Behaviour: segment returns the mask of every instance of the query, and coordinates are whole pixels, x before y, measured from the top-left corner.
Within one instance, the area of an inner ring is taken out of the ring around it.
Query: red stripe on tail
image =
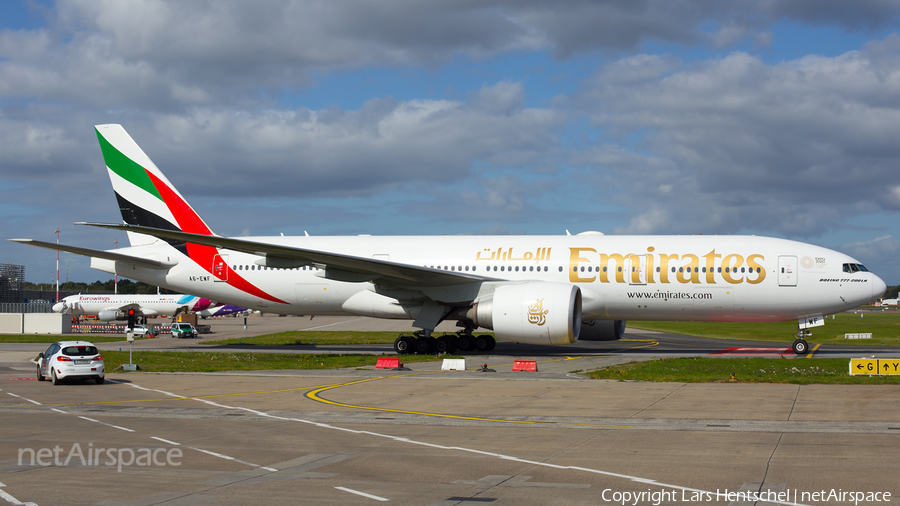
[[[183,232],[210,236],[214,235],[192,208],[166,184],[150,172],[145,170]],[[269,301],[285,304],[289,304],[263,291],[239,275],[230,266],[224,265],[228,272],[227,284],[244,292]],[[213,275],[213,267],[215,256],[219,253],[216,247],[196,244],[188,242],[186,245],[189,257],[206,271]]]

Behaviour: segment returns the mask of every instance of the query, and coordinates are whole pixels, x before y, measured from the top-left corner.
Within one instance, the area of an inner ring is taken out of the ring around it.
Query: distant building
[[[24,293],[25,267],[21,265],[7,264],[0,264],[0,303],[20,303],[24,302]]]
[[[900,305],[900,299],[883,299],[882,301],[882,305]]]

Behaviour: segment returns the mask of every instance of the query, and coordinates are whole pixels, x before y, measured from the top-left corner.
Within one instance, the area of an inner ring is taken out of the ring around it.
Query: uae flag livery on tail
[[[124,222],[128,224],[209,236],[214,235],[210,228],[120,125],[99,125],[96,130],[102,153]],[[170,244],[205,270],[238,289],[269,301],[286,304],[287,303],[263,291],[246,280],[226,265],[215,265],[219,250],[211,246],[168,240]]]

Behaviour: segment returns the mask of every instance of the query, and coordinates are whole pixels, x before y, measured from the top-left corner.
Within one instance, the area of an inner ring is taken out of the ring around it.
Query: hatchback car
[[[55,386],[65,379],[94,379],[97,384],[103,384],[105,377],[105,369],[103,359],[98,350],[92,343],[85,341],[63,341],[54,343],[44,352],[39,355],[39,360],[37,364],[37,380],[42,381],[49,378]]]
[[[158,334],[156,327],[150,326],[139,325],[135,325],[133,329],[132,329],[134,336],[151,337],[156,337]],[[129,328],[127,327],[123,330],[126,335],[129,331]]]

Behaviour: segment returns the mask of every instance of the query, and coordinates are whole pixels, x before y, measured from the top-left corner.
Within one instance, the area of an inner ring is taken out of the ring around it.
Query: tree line
[[[94,293],[114,293],[115,289],[115,285],[114,280],[102,281],[99,280],[89,284],[82,282],[67,281],[59,284],[59,290],[69,292]],[[157,286],[137,281],[133,281],[128,279],[119,279],[118,284],[118,294],[156,294],[158,289]],[[56,287],[55,283],[43,283],[37,284],[25,281],[24,284],[24,290],[36,290],[55,291]],[[159,293],[164,294],[175,294],[175,291],[159,288]]]

